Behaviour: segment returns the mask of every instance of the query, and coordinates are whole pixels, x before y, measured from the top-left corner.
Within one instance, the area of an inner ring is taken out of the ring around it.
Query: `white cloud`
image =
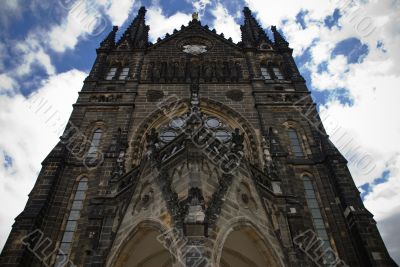
[[[119,0],[117,1],[108,1],[108,4],[106,4],[106,12],[107,14],[110,18],[113,25],[117,25],[119,26],[123,24],[127,19],[133,8],[135,1],[131,0]]]
[[[203,15],[205,10],[207,6],[211,4],[211,0],[196,0],[192,1],[187,1],[191,3],[196,11],[197,12],[199,13],[201,19],[202,14]]]
[[[72,70],[67,72],[51,76],[48,80],[44,81],[40,89],[33,95],[26,98],[21,95],[8,96],[0,94],[0,125],[7,125],[0,128],[0,201],[1,205],[0,226],[0,247],[2,247],[10,231],[13,220],[23,209],[27,199],[27,194],[32,188],[41,166],[41,162],[57,142],[60,135],[60,129],[64,127],[72,110],[72,103],[76,102],[77,92],[81,89],[86,73],[76,70]],[[46,108],[38,110],[39,105],[33,102],[34,99],[47,101]],[[12,158],[12,165],[8,168],[4,164],[4,153]]]
[[[10,25],[10,21],[11,19],[20,18],[22,13],[21,11],[22,9],[21,4],[21,0],[5,0],[7,1],[2,1],[0,11],[0,21],[3,26],[7,27]]]
[[[285,19],[290,21],[295,19],[297,14],[302,10],[310,12],[308,16],[314,20],[322,20],[327,16],[332,14],[334,10],[336,1],[324,1],[324,4],[322,4],[318,1],[314,0],[292,1],[276,1],[254,0],[245,0],[250,9],[256,12],[259,15],[257,17],[265,27],[272,25],[282,26]]]
[[[183,13],[182,12],[178,12],[171,16],[167,18],[163,13],[161,7],[157,6],[149,8],[146,16],[148,25],[151,25],[151,28],[149,34],[150,41],[154,42],[158,37],[163,37],[167,33],[172,33],[174,29],[179,29],[181,25],[187,25],[192,19],[192,15]]]
[[[327,90],[337,88],[344,88],[345,84],[343,79],[348,69],[347,59],[344,55],[339,55],[332,59],[327,62],[327,70],[321,73],[317,73],[315,66],[311,75],[312,82],[314,89],[321,90]]]
[[[0,74],[0,94],[8,93],[12,93],[17,85],[15,81],[10,77],[6,74]]]
[[[218,32],[219,33],[224,33],[224,36],[227,38],[231,37],[232,38],[234,42],[239,42],[241,39],[241,34],[240,27],[235,21],[233,16],[229,14],[228,10],[222,5],[222,4],[218,3],[215,7],[211,12],[215,18],[213,25],[213,26]]]
[[[14,43],[14,54],[18,56],[18,64],[16,68],[12,73],[12,75],[19,76],[23,76],[27,75],[31,73],[34,66],[39,66],[43,67],[47,74],[51,75],[55,73],[55,67],[52,65],[50,56],[46,53],[40,39],[44,36],[41,32],[36,31],[31,33],[24,41]]]
[[[91,34],[95,35],[100,33],[107,28],[107,21],[100,15],[99,6],[94,4],[90,1],[77,1],[75,4],[67,9],[67,16],[63,18],[61,24],[53,26],[49,31],[48,36],[48,42],[50,47],[55,51],[61,53],[65,52],[68,49],[74,49],[79,39]]]
[[[93,1],[76,1],[74,5],[63,8],[67,15],[62,20],[60,24],[52,26],[48,33],[48,45],[56,52],[62,53],[69,49],[74,49],[80,39],[87,38],[91,36],[97,36],[112,28],[111,26],[106,18],[103,14],[103,11],[109,18],[112,24],[120,26],[126,21],[135,4],[135,1],[129,0],[112,1],[110,0],[95,0]]]

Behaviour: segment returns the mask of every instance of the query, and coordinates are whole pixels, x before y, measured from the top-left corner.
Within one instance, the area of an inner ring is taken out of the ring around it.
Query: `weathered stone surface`
[[[88,188],[71,242],[70,260],[78,266],[135,266],[147,253],[131,242],[146,239],[146,233],[158,232],[160,239],[147,248],[171,257],[148,257],[147,262],[164,259],[165,266],[196,266],[196,257],[203,259],[197,266],[231,266],[226,253],[237,256],[249,266],[312,266],[312,258],[298,241],[310,230],[314,231],[316,226],[306,199],[303,178],[305,174],[312,180],[324,227],[328,235],[327,244],[335,254],[338,265],[361,266],[395,266],[384,245],[372,216],[365,208],[346,165],[346,161],[327,139],[309,92],[293,60],[287,43],[274,27],[274,42],[265,34],[248,9],[244,9],[245,19],[242,28],[242,43],[236,44],[202,25],[196,17],[186,26],[154,44],[148,42],[148,28],[145,24],[143,7],[120,41],[115,44],[115,27],[97,51],[98,56],[75,105],[65,134],[46,159],[24,210],[17,218],[0,258],[0,266],[53,266],[66,227],[79,179],[88,178]],[[95,159],[88,158],[94,131],[98,129],[102,131]],[[52,241],[42,257],[32,253],[32,248],[45,238]],[[297,131],[298,147],[294,148],[288,133],[289,128]],[[42,233],[42,240],[25,241],[35,229]],[[107,78],[111,68],[116,68],[115,77]],[[267,67],[270,78],[264,79],[263,67]],[[255,250],[246,251],[246,245],[255,245]],[[260,258],[252,253],[262,251]]]

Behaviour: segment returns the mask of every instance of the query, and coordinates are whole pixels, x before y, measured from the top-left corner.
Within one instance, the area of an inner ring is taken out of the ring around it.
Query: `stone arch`
[[[158,237],[168,231],[167,227],[162,222],[152,219],[145,219],[138,223],[127,235],[119,245],[109,260],[107,266],[112,267],[150,267],[155,266],[168,267],[172,267],[177,259],[172,255],[178,255],[172,251],[175,249],[172,247],[166,248],[163,243],[158,240]]]
[[[200,106],[203,112],[224,119],[227,124],[233,128],[238,128],[245,133],[245,142],[248,148],[248,154],[250,162],[253,164],[261,166],[262,164],[262,157],[260,149],[261,143],[254,127],[249,121],[236,111],[220,102],[206,98],[201,98],[201,102]],[[181,115],[188,111],[188,107],[189,99],[185,98],[186,99],[179,99],[161,106],[153,112],[139,124],[134,133],[130,142],[132,151],[129,152],[132,156],[131,160],[134,165],[139,165],[141,159],[143,155],[146,142],[146,135],[152,128],[156,128],[169,120],[175,116]]]
[[[273,266],[285,266],[283,255],[278,252],[277,248],[273,246],[271,236],[267,234],[268,228],[264,229],[244,217],[237,217],[228,222],[220,229],[215,241],[212,253],[212,262],[214,266],[225,266],[229,267],[242,266],[256,267]],[[236,261],[240,261],[243,265],[230,265],[229,262],[233,259]],[[275,244],[279,245],[279,242],[276,240]]]

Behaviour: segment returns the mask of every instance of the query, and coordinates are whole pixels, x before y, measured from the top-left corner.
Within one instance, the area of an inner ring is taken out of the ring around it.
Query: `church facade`
[[[0,266],[116,266],[120,267],[215,266],[227,267],[302,266],[397,266],[390,257],[379,233],[372,214],[365,208],[347,166],[347,161],[329,140],[305,82],[295,63],[288,43],[275,27],[271,27],[273,41],[260,26],[249,9],[245,7],[241,42],[236,43],[201,24],[196,13],[189,23],[153,44],[148,41],[149,26],[145,23],[146,10],[142,7],[120,39],[115,41],[118,27],[114,27],[97,50],[97,57],[80,93],[65,131],[59,142],[42,163],[42,169],[24,210],[16,219],[0,258]]]

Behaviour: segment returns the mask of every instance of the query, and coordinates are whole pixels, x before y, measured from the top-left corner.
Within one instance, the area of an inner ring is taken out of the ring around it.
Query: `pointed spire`
[[[126,40],[132,48],[144,48],[147,46],[148,42],[148,35],[150,27],[145,24],[145,17],[146,11],[145,7],[141,7],[138,12],[138,14],[131,24],[127,29],[119,41],[118,41],[117,45],[121,44],[122,42]]]
[[[99,49],[106,50],[110,50],[115,47],[115,42],[116,34],[118,30],[118,26],[113,26],[113,28],[111,32],[108,35],[101,43]]]
[[[262,42],[266,42],[272,44],[265,32],[259,24],[252,14],[251,10],[247,7],[246,6],[243,10],[244,15],[245,19],[244,21],[244,25],[241,26],[242,36],[242,40],[243,44],[247,47],[252,47],[250,46],[256,47],[262,43]]]
[[[276,28],[276,26],[272,26],[271,29],[273,33],[274,37],[274,42],[275,46],[279,49],[285,49],[289,48],[289,44],[285,39],[279,32]]]

